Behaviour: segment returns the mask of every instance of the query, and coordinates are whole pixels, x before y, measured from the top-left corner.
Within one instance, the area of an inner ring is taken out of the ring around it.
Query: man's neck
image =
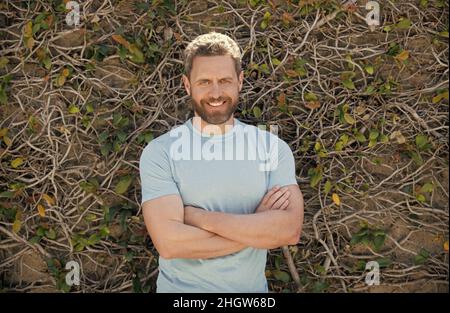
[[[200,116],[195,115],[193,118],[192,123],[193,121],[193,127],[194,127],[203,134],[210,135],[223,135],[231,130],[234,126],[234,119],[233,114],[230,118],[230,119],[225,122],[221,124],[212,124],[208,123],[202,119],[201,118]]]

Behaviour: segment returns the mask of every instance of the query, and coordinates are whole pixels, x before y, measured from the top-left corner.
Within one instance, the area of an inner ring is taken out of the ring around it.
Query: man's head
[[[243,73],[241,69],[241,55],[239,47],[236,42],[229,37],[219,33],[213,32],[196,37],[188,46],[185,51],[185,73],[182,78],[186,91],[192,98],[196,115],[200,116],[202,120],[210,124],[222,124],[229,121],[237,107],[239,98],[239,92],[241,91],[243,82]]]

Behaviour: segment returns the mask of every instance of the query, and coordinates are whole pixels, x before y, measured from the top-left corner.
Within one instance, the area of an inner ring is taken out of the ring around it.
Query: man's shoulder
[[[261,140],[273,143],[277,142],[279,144],[283,145],[288,145],[283,139],[278,136],[279,130],[279,126],[275,124],[268,125],[266,124],[259,124],[256,126],[249,124],[243,122],[239,120],[239,125],[243,131],[243,133],[250,134],[255,134]]]

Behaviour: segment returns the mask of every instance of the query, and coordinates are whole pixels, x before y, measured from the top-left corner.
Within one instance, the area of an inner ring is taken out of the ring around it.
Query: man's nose
[[[221,89],[219,84],[217,83],[219,82],[213,82],[212,85],[210,92],[210,96],[215,99],[219,98],[221,95]]]

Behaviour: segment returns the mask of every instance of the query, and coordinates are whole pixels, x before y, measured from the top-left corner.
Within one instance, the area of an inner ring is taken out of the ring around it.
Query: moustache
[[[201,103],[206,104],[204,103],[219,102],[230,102],[231,100],[231,98],[229,97],[220,97],[216,99],[211,98],[207,99],[205,99],[201,100]]]

